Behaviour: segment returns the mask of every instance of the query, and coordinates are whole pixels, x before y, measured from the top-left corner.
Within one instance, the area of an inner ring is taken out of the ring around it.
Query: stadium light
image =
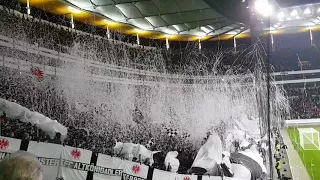
[[[293,16],[297,16],[298,14],[296,10],[293,10],[290,15]]]
[[[285,16],[284,12],[280,12],[278,15],[278,17],[279,19],[283,19]]]
[[[271,15],[273,13],[273,9],[274,9],[272,5],[268,3],[268,0],[256,0],[255,3],[255,9],[261,14],[266,17]]]
[[[304,14],[311,14],[311,11],[308,7],[306,10],[305,8]]]
[[[207,35],[203,32],[198,32],[200,33],[196,33],[196,36],[199,38],[197,39],[201,39],[205,37]]]
[[[71,6],[70,7],[69,5],[68,10],[72,12],[72,13],[79,14],[81,13],[81,10],[78,9]]]
[[[199,28],[206,33],[212,32],[210,31],[212,30],[206,27],[203,26]]]

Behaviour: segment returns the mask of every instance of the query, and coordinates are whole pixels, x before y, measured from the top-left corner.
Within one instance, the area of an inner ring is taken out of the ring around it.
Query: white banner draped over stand
[[[93,180],[106,180],[104,179],[113,180],[121,180],[123,170],[121,169],[120,168],[122,161],[121,159],[102,154],[100,154],[98,155],[97,164],[96,164],[99,168],[99,173],[94,173]]]
[[[115,157],[99,154],[96,165],[90,163],[92,155],[91,151],[73,147],[54,144],[30,141],[28,146],[27,151],[36,156],[37,156],[43,168],[44,176],[43,180],[56,180],[57,177],[62,177],[66,180],[72,179],[79,180],[86,180],[88,172],[93,172],[93,180],[147,180],[149,168],[148,166],[138,163],[119,159]],[[21,145],[21,140],[10,138],[0,136],[0,161],[6,156],[19,150]],[[152,180],[197,180],[197,176],[193,175],[185,175],[154,169]],[[221,180],[221,177],[203,176],[202,180]],[[238,179],[224,177],[223,180],[236,180]]]
[[[153,178],[153,180],[164,180],[162,179],[171,180],[197,180],[197,176],[195,175],[186,175],[174,173],[166,171],[158,170],[159,169],[154,169]],[[221,177],[219,177],[220,179],[218,180],[221,180]]]
[[[131,179],[138,180],[146,180],[148,175],[148,171],[149,167],[143,164],[141,164],[125,160],[123,160],[119,168],[123,170],[122,179],[123,180],[133,180]]]
[[[44,175],[44,180],[54,180],[57,178],[55,177],[60,177],[58,173],[60,168],[59,163],[60,165],[60,159],[63,146],[61,145],[48,143],[44,143],[40,142],[30,141],[29,144],[28,148],[28,152],[29,152],[34,155],[37,156],[42,166]]]
[[[7,155],[15,152],[19,150],[20,149],[21,141],[22,140],[10,138],[0,136],[0,160],[1,160]]]
[[[88,170],[89,171],[94,171],[94,165],[90,166],[90,159],[91,161],[92,152],[87,150],[72,147],[68,146],[64,146],[62,150],[62,159],[66,162],[73,162],[71,163],[64,163],[67,165],[61,167],[61,176],[65,179],[69,179],[86,180]]]

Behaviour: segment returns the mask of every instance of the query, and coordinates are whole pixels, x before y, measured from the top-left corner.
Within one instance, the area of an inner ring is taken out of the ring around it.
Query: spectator
[[[58,144],[62,144],[61,139],[61,134],[60,133],[56,133],[56,136],[54,138],[53,143]]]
[[[281,174],[280,169],[281,171],[281,162],[279,161],[277,161],[275,166],[278,177],[278,179],[281,179]]]
[[[274,158],[277,160],[275,161],[280,161],[281,157],[281,155],[279,150],[277,150],[274,155]]]
[[[19,151],[11,155],[10,157],[8,156],[0,162],[0,179],[3,180],[32,180],[42,180],[43,178],[43,174],[41,166],[36,157],[26,152]]]

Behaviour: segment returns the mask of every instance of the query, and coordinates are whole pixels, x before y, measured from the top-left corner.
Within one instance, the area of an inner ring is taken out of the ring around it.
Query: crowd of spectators
[[[122,142],[130,142],[144,145],[151,150],[162,151],[155,155],[153,166],[160,169],[165,169],[164,164],[165,155],[169,151],[179,151],[180,168],[179,172],[186,172],[191,165],[196,155],[198,148],[183,135],[170,136],[164,131],[162,126],[151,124],[137,123],[133,125],[123,126],[113,119],[95,120],[97,108],[90,107],[86,112],[78,111],[74,108],[75,104],[67,104],[66,100],[62,92],[49,85],[35,86],[34,78],[27,76],[20,76],[19,72],[11,72],[11,70],[3,68],[1,78],[0,97],[14,100],[21,105],[30,109],[30,110],[39,112],[52,119],[58,120],[58,122],[68,127],[68,135],[62,142],[59,133],[53,138],[49,136],[35,126],[19,122],[18,120],[2,117],[1,130],[1,135],[15,138],[68,145],[75,147],[81,148],[104,154],[113,155],[113,147],[116,140]],[[211,61],[213,53],[209,51],[198,52],[197,48],[183,51],[167,51],[166,49],[145,47],[113,40],[109,40],[105,37],[99,37],[69,29],[58,25],[34,18],[27,17],[25,14],[19,14],[14,15],[11,9],[0,10],[0,34],[14,39],[18,39],[40,47],[46,48],[60,52],[82,57],[88,59],[121,66],[126,67],[155,69],[158,72],[170,71],[172,73],[201,72],[196,75],[203,75],[208,73],[208,69],[216,69],[217,63]],[[232,59],[232,55],[225,59]],[[223,56],[217,57],[221,61]],[[54,82],[54,76],[50,78]]]
[[[136,143],[143,144],[151,150],[162,151],[155,156],[153,167],[165,169],[163,162],[168,151],[179,151],[180,168],[179,172],[185,172],[191,165],[196,155],[198,148],[186,138],[180,135],[172,137],[162,131],[163,127],[152,124],[137,123],[133,125],[124,126],[111,118],[100,122],[95,119],[96,108],[90,108],[85,112],[80,112],[74,109],[72,104],[67,103],[63,93],[51,86],[45,86],[37,87],[32,83],[33,79],[27,76],[22,77],[27,79],[19,80],[19,76],[12,75],[3,68],[0,80],[0,97],[13,100],[30,110],[39,112],[51,118],[68,127],[68,135],[62,142],[59,134],[52,138],[31,124],[19,122],[18,120],[1,117],[1,135],[14,138],[69,145],[75,147],[81,148],[104,154],[113,155],[113,148],[115,141]],[[25,14],[13,15],[13,10],[3,8],[0,12],[0,34],[16,39],[22,40],[34,45],[100,62],[126,67],[139,68],[160,72],[195,75],[220,74],[233,68],[240,72],[241,67],[245,67],[242,72],[253,69],[254,65],[251,58],[247,59],[227,50],[223,53],[214,53],[210,50],[197,50],[196,44],[189,49],[180,50],[172,49],[167,51],[164,47],[154,48],[135,45],[131,42],[121,42],[124,38],[113,38],[119,40],[109,40],[105,37],[98,36],[69,29],[62,26],[26,16]],[[314,87],[307,90],[298,88],[287,90],[292,109],[291,114],[292,118],[309,118],[320,117],[320,103],[319,88]],[[279,64],[280,68],[284,67],[282,63],[297,56],[295,55],[276,51],[273,59],[285,59]],[[285,67],[297,68],[297,64],[293,64]],[[282,54],[287,54],[288,58],[283,58]],[[318,51],[312,51],[313,55]]]
[[[320,67],[320,61],[319,56],[320,58],[320,53],[319,49],[315,46],[311,47],[312,46],[304,46],[306,47],[292,48],[279,48],[274,51],[270,52],[270,59],[271,63],[274,67],[275,72],[284,71],[296,71],[314,69],[319,69]]]
[[[192,42],[185,48],[176,49],[172,48],[168,50],[164,46],[160,45],[155,47],[137,45],[131,41],[126,41],[128,37],[112,31],[112,39],[108,39],[106,34],[95,35],[72,29],[64,26],[49,22],[52,18],[47,21],[32,17],[20,13],[14,12],[10,9],[0,10],[0,34],[27,42],[31,44],[60,52],[82,57],[88,59],[105,63],[134,68],[165,73],[193,75],[199,75],[220,74],[232,69],[238,71],[246,72],[249,68],[251,71],[254,64],[250,61],[242,57],[238,54],[229,49],[204,49],[199,51],[197,42]],[[216,51],[222,51],[218,55]],[[236,59],[242,59],[241,61]]]
[[[68,132],[67,137],[62,140],[60,132],[54,138],[42,131],[32,124],[20,122],[16,119],[8,119],[5,115],[1,116],[1,135],[9,137],[42,142],[54,143],[67,145],[109,155],[113,155],[113,148],[115,144],[115,140],[121,142],[130,142],[144,145],[149,149],[154,151],[156,150],[162,152],[155,155],[153,167],[165,170],[164,161],[166,153],[170,151],[179,151],[180,155],[181,167],[180,172],[185,172],[191,165],[196,155],[198,148],[185,137],[183,135],[169,136],[161,125],[144,123],[139,123],[145,121],[141,120],[136,120],[134,124],[128,125],[121,125],[116,120],[108,119],[97,119],[96,112],[98,108],[90,108],[85,112],[75,109],[73,105],[68,105],[62,92],[50,86],[38,86],[33,82],[33,78],[29,76],[22,76],[17,72],[5,68],[1,68],[0,89],[0,97],[12,101],[14,101],[21,105],[30,109],[30,110],[39,112],[52,119],[54,119],[68,128]]]
[[[320,91],[320,87],[318,86],[301,86],[291,87],[287,86],[286,89],[291,109],[291,118],[294,119],[305,119],[316,118],[320,118],[320,94],[319,96]]]

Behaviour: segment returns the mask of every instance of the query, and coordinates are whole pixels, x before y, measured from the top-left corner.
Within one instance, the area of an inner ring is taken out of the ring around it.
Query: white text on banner
[[[109,156],[103,154],[99,154],[98,157],[96,167],[99,169],[94,173],[93,178],[93,180],[106,180],[104,179],[113,180],[121,180],[122,178],[122,174],[123,170],[120,168],[119,167],[121,166],[122,160],[118,158]]]
[[[88,170],[89,171],[94,171],[95,166],[90,164],[92,152],[87,150],[72,147],[68,146],[64,146],[62,150],[62,159],[64,159],[65,165],[61,167],[61,176],[65,179],[69,179],[86,180]]]
[[[57,176],[59,177],[58,173],[60,165],[59,164],[63,165],[61,160],[60,159],[63,146],[62,145],[46,143],[31,141],[30,140],[28,148],[28,152],[38,157],[43,169],[44,180],[55,180]]]

